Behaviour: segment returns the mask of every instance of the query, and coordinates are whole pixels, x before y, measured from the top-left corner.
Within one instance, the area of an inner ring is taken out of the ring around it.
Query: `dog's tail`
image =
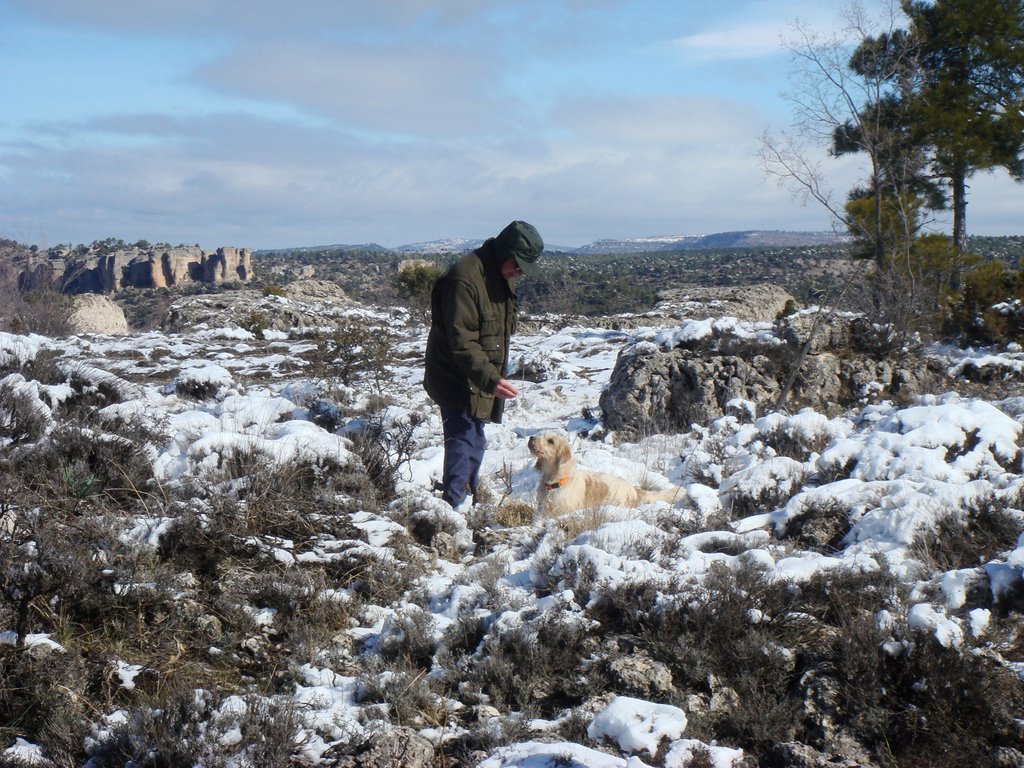
[[[664,501],[672,504],[676,504],[688,498],[688,493],[683,487],[672,487],[667,489],[651,490],[644,491],[644,502]]]

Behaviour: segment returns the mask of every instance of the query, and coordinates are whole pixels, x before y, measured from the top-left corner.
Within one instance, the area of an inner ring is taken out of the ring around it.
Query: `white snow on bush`
[[[686,727],[687,721],[685,713],[676,706],[657,704],[625,696],[617,696],[596,716],[588,727],[587,733],[590,738],[611,740],[626,752],[635,753],[646,751],[653,756],[657,752],[662,739],[674,740],[681,737]]]
[[[5,332],[0,332],[0,369],[11,367],[19,367],[34,360],[38,355],[40,350],[51,343],[48,338],[34,334],[26,335],[17,335]]]
[[[984,562],[934,574],[912,556],[915,539],[935,531],[940,520],[966,521],[970,510],[990,501],[1019,516],[1023,397],[994,404],[951,394],[921,398],[907,407],[885,402],[834,418],[808,410],[755,417],[751,403],[733,402],[728,415],[683,436],[654,436],[634,445],[600,433],[598,401],[620,351],[645,347],[660,350],[731,336],[757,343],[778,343],[770,326],[721,318],[628,332],[568,327],[515,337],[511,356],[547,373],[544,382],[517,381],[521,396],[508,402],[503,424],[487,424],[488,449],[481,475],[501,508],[533,506],[538,477],[525,438],[551,427],[569,436],[581,466],[657,487],[683,484],[686,498],[635,510],[608,508],[556,521],[541,518],[514,523],[468,521],[433,495],[443,452],[439,415],[421,390],[424,329],[412,331],[394,365],[393,406],[382,415],[391,429],[417,416],[409,457],[398,479],[399,498],[384,511],[355,511],[345,518],[355,532],[303,542],[265,537],[255,543],[283,571],[312,563],[412,564],[421,571],[411,592],[386,605],[365,604],[354,588],[330,585],[318,597],[343,610],[360,610],[346,636],[355,646],[398,641],[414,620],[440,649],[447,630],[460,621],[477,621],[492,638],[548,620],[589,628],[591,600],[622,585],[695,583],[715,568],[762,568],[767,578],[795,586],[831,568],[865,572],[887,567],[911,590],[909,604],[878,615],[879,625],[894,635],[881,647],[894,655],[906,653],[909,642],[896,629],[966,652],[982,644],[1000,612],[968,605],[977,587],[987,582],[993,604],[1020,592],[1024,567],[1024,538]],[[365,424],[339,403],[332,413],[338,435],[313,423],[311,400],[330,397],[324,380],[264,375],[304,340],[265,346],[240,329],[207,329],[195,334],[61,340],[60,345],[87,386],[134,394],[131,399],[103,408],[104,418],[137,420],[160,437],[150,445],[156,483],[217,479],[238,459],[254,472],[284,468],[295,461],[323,467],[355,460],[347,437]],[[683,768],[704,748],[717,768],[730,768],[743,757],[739,750],[683,738],[687,714],[675,707],[620,695],[595,713],[587,733],[613,755],[578,744],[527,737],[520,743],[491,750],[481,768],[552,768],[573,762],[591,768],[644,768],[664,745],[664,768]],[[347,675],[355,666],[327,658],[293,668],[304,756],[313,765],[335,744],[358,743],[368,727],[358,679]],[[12,369],[1,382],[47,425],[73,392],[66,384],[42,385],[12,371],[57,342],[0,333],[0,364]],[[155,547],[172,520],[152,513],[124,520],[122,540]],[[835,551],[817,552],[792,538],[803,523],[831,521],[843,536]],[[456,537],[454,554],[410,543],[409,520],[421,520]],[[235,696],[220,707],[222,744],[238,740],[233,724],[246,702]],[[135,385],[141,370],[173,386]],[[453,735],[427,725],[417,731],[436,742]],[[129,685],[138,671],[125,665],[114,676]],[[989,364],[983,355],[963,355],[956,364]],[[371,388],[360,383],[345,393],[366,400]],[[0,643],[17,642],[9,627],[0,627]],[[205,393],[195,400],[182,397],[178,388]],[[270,630],[272,613],[252,616]],[[27,640],[45,648],[49,638],[33,636]],[[751,623],[773,618],[752,610]],[[116,713],[106,714],[106,727],[115,727]],[[665,604],[676,596],[665,591],[657,598]]]
[[[932,633],[942,646],[958,648],[963,644],[963,630],[957,621],[947,616],[945,612],[926,603],[921,603],[911,607],[908,616],[908,624],[912,628]]]

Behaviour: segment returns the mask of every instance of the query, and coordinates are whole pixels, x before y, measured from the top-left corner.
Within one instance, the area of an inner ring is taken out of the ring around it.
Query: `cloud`
[[[76,133],[101,137],[97,142],[68,149],[39,143],[0,152],[9,182],[0,188],[1,228],[11,232],[33,231],[33,241],[78,241],[113,236],[133,239],[198,241],[205,245],[237,244],[258,246],[375,240],[395,245],[418,239],[425,230],[440,238],[454,226],[469,226],[493,200],[496,220],[503,219],[514,205],[488,185],[488,171],[464,149],[443,144],[413,145],[357,141],[339,131],[264,120],[245,115],[226,114],[178,120],[149,116],[81,125]]]
[[[785,56],[784,40],[788,39],[796,26],[806,29],[834,32],[848,26],[845,6],[814,1],[800,0],[783,4],[753,0],[746,0],[739,3],[712,9],[699,18],[703,27],[673,39],[670,46],[676,55],[688,61],[714,63],[726,61],[740,61]]]
[[[781,41],[779,24],[772,22],[745,24],[728,28],[691,34],[675,39],[672,44],[673,48],[683,56],[697,60],[710,61],[759,58],[765,56],[778,54],[781,50]]]
[[[772,89],[746,75],[751,70],[766,78],[775,61],[747,58],[778,44],[779,23],[765,23],[763,11],[778,12],[778,3],[746,2],[740,25],[714,19],[679,42],[680,49],[708,66],[670,66],[649,48],[671,25],[631,15],[628,29],[619,29],[620,14],[638,5],[607,0],[524,1],[466,0],[437,9],[421,0],[401,0],[394,4],[300,2],[287,5],[228,1],[73,3],[69,0],[37,0],[31,11],[121,30],[132,24],[149,33],[123,37],[134,43],[98,75],[68,80],[86,94],[106,82],[141,50],[181,58],[173,71],[147,69],[140,58],[133,97],[98,99],[75,111],[25,109],[0,136],[0,234],[39,243],[79,242],[108,237],[259,247],[374,241],[390,246],[448,236],[486,237],[515,217],[533,221],[551,244],[576,245],[592,239],[752,228],[826,229],[830,222],[821,210],[800,207],[761,172],[755,156]],[[823,160],[841,196],[852,178],[849,166]],[[972,231],[981,232],[982,209],[972,201]],[[81,68],[77,59],[63,65],[72,76]],[[204,35],[232,36],[211,44]],[[1019,200],[1019,186],[1002,198]],[[558,33],[566,40],[561,46],[549,42]],[[181,41],[163,34],[187,32]]]
[[[342,33],[349,28],[370,24],[385,27],[411,23],[425,17],[442,24],[455,23],[463,17],[476,14],[500,0],[447,0],[442,5],[428,0],[390,0],[386,3],[360,2],[339,2],[335,0],[294,0],[284,3],[273,0],[176,0],[172,3],[155,0],[105,0],[101,2],[81,2],[77,0],[10,0],[12,7],[21,9],[23,13],[57,24],[84,24],[113,30],[162,34],[221,35],[240,36],[253,34],[275,36],[306,32],[322,33],[328,31]]]
[[[552,243],[575,245],[603,236],[627,236],[738,228],[755,211],[766,219],[774,209],[781,228],[791,203],[759,175],[748,130],[750,115],[725,103],[635,98],[624,102],[578,101],[560,112],[559,138],[535,136],[412,142],[369,142],[338,130],[230,114],[177,119],[151,114],[66,127],[71,134],[97,136],[97,141],[70,149],[35,143],[0,153],[10,181],[0,188],[0,209],[7,213],[0,227],[14,233],[32,232],[34,242],[85,241],[109,236],[258,247],[372,241],[394,245],[446,236],[487,237],[514,217],[532,221]]]
[[[336,120],[341,125],[401,135],[435,134],[439,132],[463,133],[485,127],[491,96],[487,85],[497,78],[493,63],[477,55],[449,49],[378,47],[287,42],[267,48],[248,47],[201,68],[194,77],[200,83],[230,94],[260,100],[282,103]]]

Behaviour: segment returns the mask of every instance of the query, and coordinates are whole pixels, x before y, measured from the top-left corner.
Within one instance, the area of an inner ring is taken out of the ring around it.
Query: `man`
[[[494,238],[488,239],[477,249],[463,256],[438,279],[432,291],[431,306],[431,324],[426,351],[424,386],[429,397],[440,406],[444,434],[443,497],[452,507],[464,509],[469,495],[476,493],[479,472],[486,446],[484,422],[501,423],[505,400],[517,396],[517,389],[504,378],[507,366],[509,341],[516,328],[517,316],[516,276],[539,274],[538,260],[543,249],[543,240],[534,226],[522,221],[513,221]]]

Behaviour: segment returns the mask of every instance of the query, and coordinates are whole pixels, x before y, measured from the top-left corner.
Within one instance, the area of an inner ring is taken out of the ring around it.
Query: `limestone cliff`
[[[197,282],[217,284],[229,282],[250,282],[253,276],[252,253],[248,248],[222,247],[213,252],[207,252],[197,246],[131,246],[104,253],[58,248],[35,256],[21,272],[19,283],[24,288],[40,288],[57,289],[67,293],[100,293],[113,292],[126,287],[149,288],[171,288]]]

